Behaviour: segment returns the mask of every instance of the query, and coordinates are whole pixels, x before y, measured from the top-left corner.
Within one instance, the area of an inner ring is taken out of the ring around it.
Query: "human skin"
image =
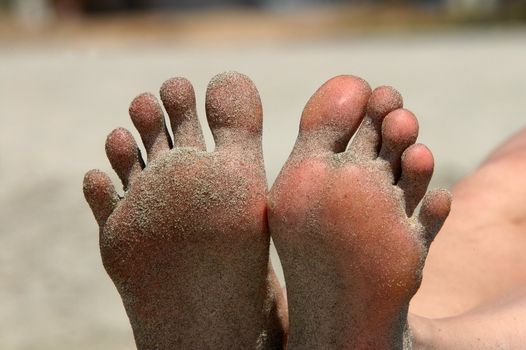
[[[471,174],[460,180],[453,188],[454,199],[450,216],[431,247],[424,271],[422,286],[411,302],[410,311],[416,315],[411,322],[415,337],[415,349],[483,350],[506,349],[523,349],[526,343],[526,259],[524,252],[526,244],[526,188],[523,175],[526,171],[526,129],[522,129],[503,143]]]
[[[122,199],[118,196],[107,175],[97,170],[88,171],[84,180],[84,193],[100,227],[100,248],[104,266],[119,291],[132,326],[138,349],[278,349],[283,347],[286,312],[283,306],[282,293],[269,262],[269,235],[266,219],[266,181],[261,147],[262,111],[259,95],[251,80],[239,73],[231,72],[218,75],[209,84],[206,99],[207,118],[215,139],[216,149],[207,153],[195,109],[195,96],[191,84],[184,78],[169,79],[161,88],[161,99],[169,115],[174,137],[173,142],[167,131],[161,106],[152,94],[140,94],[130,105],[130,116],[142,139],[148,157],[146,165],[131,134],[126,129],[116,129],[107,137],[106,150],[110,162],[122,181],[126,191]]]
[[[425,192],[432,168],[432,158],[423,145],[413,145],[419,127],[413,115],[402,108],[391,88],[376,90],[376,104],[369,88],[358,80],[352,80],[350,87],[363,93],[362,99],[368,101],[362,111],[344,98],[334,99],[336,93],[344,91],[349,80],[340,77],[340,83],[316,102],[316,113],[305,112],[300,138],[285,170],[296,171],[290,182],[304,188],[293,187],[285,200],[301,202],[285,220],[297,220],[302,211],[311,210],[313,203],[325,200],[326,212],[316,212],[329,216],[331,223],[342,221],[344,225],[316,230],[335,236],[340,232],[359,232],[355,237],[340,237],[336,245],[312,239],[312,220],[297,235],[296,247],[277,242],[280,254],[285,256],[300,245],[303,252],[302,262],[283,260],[289,271],[289,293],[298,295],[292,298],[292,338],[290,349],[308,347],[354,348],[475,349],[520,349],[526,340],[526,286],[525,259],[521,249],[526,245],[524,203],[526,192],[522,177],[526,169],[526,131],[522,130],[496,150],[474,173],[460,181],[453,189],[455,199],[449,218],[431,247],[424,269],[422,285],[419,290],[422,262],[410,263],[411,254],[423,260],[441,222],[437,220],[417,232],[393,224],[392,209],[403,205],[407,218]],[[134,323],[135,308],[127,306],[139,348],[151,348],[151,344],[159,344],[160,348],[212,346],[234,348],[244,337],[225,343],[224,324],[212,327],[211,335],[199,339],[191,332],[199,332],[199,328],[179,329],[170,322],[178,317],[196,325],[185,304],[172,314],[171,308]],[[167,87],[160,92],[170,117],[176,146],[204,150],[200,128],[195,117],[195,102],[189,97],[170,105]],[[117,129],[109,136],[107,144],[108,157],[127,188],[140,175],[144,166],[131,135],[123,129]],[[99,221],[106,225],[105,215],[114,213],[114,205],[120,201],[105,175],[95,170],[87,178],[87,196]],[[264,312],[271,335],[267,348],[282,348],[287,315],[273,272],[269,269],[265,284],[273,290],[266,296],[273,302],[270,313]],[[163,139],[163,133],[146,131],[140,134],[153,160],[172,146],[169,138]],[[445,217],[449,195],[442,191],[430,193],[424,206],[434,219]],[[344,134],[328,129],[317,116],[324,116],[323,99],[339,102],[329,107],[332,113],[353,106],[345,113],[331,115],[351,118],[344,120],[331,120]],[[368,109],[373,128],[359,130],[346,156],[342,156],[347,140],[363,119]],[[319,264],[324,252],[330,263],[339,266],[342,283],[331,289],[329,284],[335,280],[330,267]],[[416,171],[406,184],[400,183],[404,151],[409,149],[406,163]],[[365,212],[389,222],[390,228],[375,226],[359,220]],[[196,171],[190,163],[201,163],[199,152],[174,171],[188,167],[189,174]],[[361,205],[349,207],[349,196],[361,204],[381,200],[382,208]],[[247,141],[237,137],[236,129],[222,140],[234,140],[240,145]],[[159,296],[160,306],[171,303],[178,305],[174,297]],[[350,258],[342,244],[350,244],[360,247]],[[385,183],[397,182],[403,196],[396,195]],[[184,80],[172,80],[178,87],[178,92],[190,89]],[[186,265],[187,276],[178,280],[191,280],[190,271],[197,267]],[[185,158],[188,149],[179,149],[176,157]],[[218,168],[215,174],[221,178],[229,169]],[[341,298],[346,292],[358,301],[346,301]],[[238,337],[248,326],[242,325],[234,332]],[[203,174],[210,185],[223,186]],[[200,252],[196,245],[193,255],[199,258],[206,250]],[[173,344],[175,334],[184,334],[184,338]],[[263,164],[259,148],[255,164]],[[269,204],[276,211],[275,197],[271,196]],[[323,302],[312,302],[317,295],[324,298]],[[136,261],[137,266],[148,266],[148,262]],[[333,184],[323,190],[323,180]],[[256,337],[248,332],[248,344]],[[301,243],[302,236],[308,236],[310,241]],[[349,185],[349,179],[360,185],[356,187]],[[346,171],[344,163],[350,164],[351,172]],[[375,108],[387,105],[391,111]],[[165,173],[158,181],[170,179]],[[408,270],[417,274],[408,279]],[[352,268],[356,263],[364,273]],[[373,155],[378,165],[371,166]],[[196,292],[187,286],[188,295]],[[298,341],[298,329],[304,336]],[[341,193],[347,186],[348,196]],[[327,130],[314,130],[321,125]],[[396,233],[405,232],[393,240]],[[407,313],[408,299],[412,301]],[[148,274],[147,270],[134,273]],[[110,262],[108,272],[114,268]],[[351,324],[353,329],[342,327]]]
[[[363,139],[364,134],[374,139],[380,132],[359,130],[347,152],[355,152],[356,156],[342,156],[348,135],[314,129],[325,121],[338,130],[354,130],[355,126],[344,129],[345,123],[328,118],[346,116],[353,121],[352,108],[346,114],[337,114],[350,103],[337,92],[346,91],[341,82],[314,95],[316,108],[307,106],[302,119],[298,141],[288,162],[272,190],[269,202],[272,232],[283,263],[288,284],[290,319],[290,348],[340,348],[365,349],[396,348],[430,350],[477,350],[522,349],[526,343],[526,279],[526,255],[522,252],[526,242],[526,187],[522,176],[526,171],[526,129],[522,130],[496,149],[474,173],[461,180],[453,189],[454,200],[450,216],[433,243],[423,273],[423,282],[407,311],[408,298],[418,289],[419,279],[413,279],[413,284],[406,284],[393,295],[393,284],[382,285],[382,279],[400,282],[400,274],[385,266],[394,265],[404,271],[421,272],[422,265],[408,266],[399,255],[403,251],[405,257],[418,250],[407,250],[403,241],[394,240],[389,236],[398,231],[390,213],[397,203],[385,200],[385,193],[373,192],[371,188],[379,188],[382,181],[374,172],[381,172],[376,168],[366,175],[341,172],[342,162],[349,162],[353,168],[364,154],[370,159],[371,149]],[[393,113],[375,113],[383,118],[379,157],[390,171],[396,174],[401,164],[392,163],[398,158],[392,146],[401,146],[398,151],[416,139],[415,121],[406,110]],[[365,215],[368,208],[368,220],[389,223],[388,227],[370,230],[370,223],[365,223],[355,214]],[[360,257],[364,260],[358,264],[374,285],[366,285],[353,267]],[[399,318],[389,316],[386,302],[402,308]],[[382,321],[394,319],[397,330],[382,328]],[[413,187],[425,191],[426,181],[413,181]],[[381,208],[367,206],[362,203],[382,202]],[[341,196],[342,189],[352,189],[349,196]],[[359,200],[360,192],[369,192],[369,197]],[[365,293],[367,302],[366,307],[359,307]],[[414,157],[412,161],[422,160],[424,152]],[[278,229],[272,217],[277,212],[278,217]],[[337,101],[324,114],[330,101]],[[346,309],[345,297],[354,298],[348,304]],[[353,198],[358,205],[348,207]],[[383,232],[381,237],[375,236],[375,231]],[[386,275],[378,274],[378,265]],[[353,90],[367,91],[363,86]],[[355,247],[352,255],[345,252]],[[374,101],[374,97],[368,100],[370,106]],[[396,300],[400,294],[407,298]],[[351,232],[350,237],[340,233]]]
[[[414,114],[402,108],[401,95],[391,87],[379,87],[372,92],[365,80],[351,76],[338,76],[328,81],[311,97],[302,114],[298,139],[290,156],[272,188],[269,197],[269,226],[284,269],[289,313],[289,349],[399,349],[411,347],[411,338],[407,321],[409,301],[420,285],[422,270],[428,247],[450,211],[450,194],[444,190],[426,191],[433,169],[433,156],[424,145],[415,144],[418,132],[418,124]],[[420,211],[415,210],[421,200],[422,204]],[[347,150],[347,145],[354,134],[353,139]]]

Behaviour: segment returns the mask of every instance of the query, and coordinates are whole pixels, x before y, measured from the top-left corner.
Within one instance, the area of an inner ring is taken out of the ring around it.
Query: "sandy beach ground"
[[[506,137],[526,124],[526,29],[464,30],[391,35],[363,35],[347,38],[274,43],[248,42],[228,47],[170,43],[131,43],[119,48],[93,43],[18,45],[0,44],[0,349],[54,349],[133,349],[133,338],[119,296],[103,268],[99,257],[97,228],[82,195],[81,186],[84,173],[93,167],[105,170],[117,181],[104,154],[104,138],[114,127],[123,126],[135,132],[127,115],[128,104],[134,96],[144,91],[156,92],[165,79],[178,75],[188,77],[194,84],[198,98],[200,117],[204,126],[204,94],[209,78],[223,70],[236,70],[251,76],[259,89],[264,106],[264,148],[269,184],[275,179],[295,140],[301,111],[306,101],[320,84],[336,74],[356,74],[368,80],[372,86],[387,84],[397,87],[404,95],[405,103],[420,119],[420,140],[432,149],[436,157],[436,173],[432,186],[449,186],[476,167],[488,152]],[[208,146],[212,146],[209,130],[205,127]]]

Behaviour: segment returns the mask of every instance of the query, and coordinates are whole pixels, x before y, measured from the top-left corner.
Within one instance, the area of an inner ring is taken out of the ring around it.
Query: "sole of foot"
[[[450,207],[450,194],[443,189],[425,193],[433,171],[433,156],[424,145],[415,144],[419,126],[414,115],[403,108],[401,95],[391,87],[381,87],[372,91],[364,80],[352,76],[338,76],[328,81],[311,97],[302,114],[299,135],[290,157],[271,190],[269,198],[269,226],[284,269],[289,312],[289,349],[400,349],[410,347],[407,316],[408,303],[420,285],[422,269],[429,246],[448,214]],[[415,210],[421,201],[421,210]]]
[[[272,349],[279,348],[283,341],[283,311],[281,307],[281,291],[269,263],[269,236],[266,220],[266,202],[267,190],[261,146],[262,110],[259,95],[250,78],[231,71],[214,77],[209,84],[206,97],[206,113],[217,146],[213,152],[207,152],[196,113],[195,96],[192,85],[185,78],[173,78],[164,83],[160,91],[162,102],[169,116],[174,140],[167,131],[161,105],[153,95],[146,93],[134,98],[129,110],[132,121],[139,133],[147,153],[147,163],[143,159],[130,132],[122,128],[115,129],[107,138],[106,152],[112,166],[122,181],[125,191],[123,198],[118,195],[106,174],[97,170],[88,171],[84,180],[84,194],[100,227],[100,248],[104,266],[118,289],[131,322],[138,349]]]

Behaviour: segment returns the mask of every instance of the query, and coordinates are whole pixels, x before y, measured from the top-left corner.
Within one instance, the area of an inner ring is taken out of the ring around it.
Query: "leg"
[[[517,290],[498,297],[494,300],[473,309],[461,315],[439,319],[425,319],[413,315],[409,318],[414,338],[414,348],[418,350],[489,350],[512,349],[523,349],[526,342],[526,327],[526,287]]]
[[[449,317],[463,313],[488,302],[508,291],[519,288],[526,283],[526,270],[517,266],[526,266],[526,258],[521,247],[526,246],[526,214],[523,210],[526,206],[526,187],[522,176],[526,171],[526,130],[522,130],[493,153],[481,166],[478,170],[458,183],[453,189],[454,199],[451,214],[437,238],[433,244],[426,264],[422,286],[412,302],[411,311],[419,315],[432,318]]]
[[[526,286],[525,258],[523,251],[526,241],[526,214],[524,210],[526,203],[526,189],[522,175],[526,170],[526,129],[519,132],[498,148],[475,172],[458,183],[453,190],[455,198],[450,216],[433,244],[425,267],[422,286],[411,303],[410,312],[435,319],[427,320],[416,317],[414,322],[417,338],[421,338],[422,348],[451,349],[482,349],[521,348],[526,342]]]
[[[171,140],[165,125],[162,109],[154,95],[141,94],[131,104],[130,115],[141,136],[147,152],[148,164],[143,161],[131,134],[124,129],[116,129],[107,139],[106,150],[110,161],[126,188],[124,199],[118,196],[107,176],[99,171],[89,171],[84,180],[84,193],[100,227],[100,248],[104,266],[118,289],[131,322],[138,349],[277,349],[283,345],[283,316],[281,291],[269,264],[269,237],[266,221],[266,183],[261,146],[262,112],[258,91],[248,78],[238,73],[225,73],[213,78],[207,90],[206,113],[216,142],[215,152],[206,152],[195,110],[195,98],[192,86],[186,79],[178,78],[167,81],[161,89],[161,97],[170,118],[175,140]]]

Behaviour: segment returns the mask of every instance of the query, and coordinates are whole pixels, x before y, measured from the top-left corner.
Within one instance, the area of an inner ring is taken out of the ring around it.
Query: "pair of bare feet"
[[[288,341],[289,349],[362,349],[435,348],[447,343],[437,338],[435,330],[446,329],[452,322],[437,323],[422,317],[408,315],[409,302],[420,286],[423,266],[429,246],[448,214],[451,196],[444,190],[426,192],[433,168],[433,158],[426,146],[415,144],[419,127],[413,114],[402,108],[402,98],[393,88],[381,87],[371,91],[367,83],[353,76],[339,76],[328,81],[310,99],[302,115],[299,137],[290,157],[271,190],[267,192],[261,145],[262,109],[257,90],[248,78],[238,73],[225,73],[215,77],[209,84],[206,100],[207,117],[216,143],[215,152],[206,152],[196,113],[194,91],[189,82],[181,78],[170,79],[161,87],[161,98],[170,119],[173,142],[166,128],[161,106],[151,94],[140,95],[131,104],[130,115],[147,151],[146,165],[131,134],[124,129],[116,129],[107,137],[106,152],[126,191],[121,199],[106,174],[95,170],[88,172],[84,180],[84,192],[100,227],[100,245],[104,266],[121,294],[139,349],[282,349]],[[284,269],[287,286],[288,305],[276,280],[268,256],[270,233],[274,240]],[[414,307],[429,317],[454,316],[462,312],[438,315],[424,302]],[[434,288],[427,300],[452,300],[448,295],[436,295]]]

